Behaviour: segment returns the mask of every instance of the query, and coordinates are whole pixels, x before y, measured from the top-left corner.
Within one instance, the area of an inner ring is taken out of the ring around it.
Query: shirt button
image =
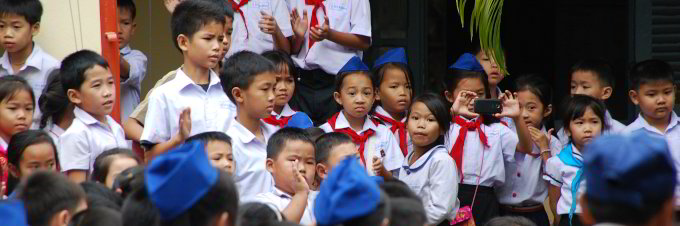
[[[513,199],[514,198],[518,195],[517,194],[513,192],[512,195]]]
[[[517,177],[521,177],[521,173],[518,172],[517,175]]]

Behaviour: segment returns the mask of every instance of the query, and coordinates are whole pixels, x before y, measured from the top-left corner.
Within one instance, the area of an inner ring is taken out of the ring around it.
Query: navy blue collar
[[[424,167],[429,161],[433,155],[433,151],[434,152],[441,148],[445,150],[443,145],[438,145],[433,147],[423,155],[427,155],[425,160],[418,165],[417,166],[418,160],[415,161],[413,165],[417,165],[416,167],[412,168],[408,165],[409,160],[413,155],[416,152],[414,151],[410,153],[409,154],[405,160],[407,162],[401,167],[406,171],[407,175],[418,171]],[[423,157],[422,155],[421,158]]]

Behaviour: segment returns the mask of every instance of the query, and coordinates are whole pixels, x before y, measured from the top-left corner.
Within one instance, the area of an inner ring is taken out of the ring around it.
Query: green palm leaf
[[[501,38],[500,34],[501,30],[501,23],[502,11],[504,0],[475,0],[470,19],[470,27],[471,41],[476,33],[479,37],[480,47],[487,53],[487,56],[492,58],[498,65],[501,73],[509,74],[506,66],[504,52],[501,45]],[[468,0],[456,0],[456,4],[462,25],[464,28],[465,20],[465,6]]]

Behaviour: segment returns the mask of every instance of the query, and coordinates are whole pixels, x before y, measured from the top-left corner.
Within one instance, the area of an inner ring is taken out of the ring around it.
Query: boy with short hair
[[[0,76],[12,75],[16,75],[26,79],[35,94],[35,102],[38,103],[38,98],[46,85],[48,76],[53,71],[59,68],[59,61],[41,49],[37,43],[33,42],[33,37],[39,33],[40,27],[40,22],[43,10],[42,5],[39,0],[0,0],[0,42],[5,50],[4,54],[0,58]],[[41,116],[40,109],[36,107],[34,113],[32,127],[37,129]]]
[[[96,157],[104,151],[116,148],[129,148],[122,128],[113,118],[109,116],[115,103],[115,94],[114,80],[106,60],[96,53],[88,50],[81,50],[66,57],[63,61],[61,67],[61,79],[63,88],[66,92],[69,101],[75,105],[73,112],[75,117],[71,125],[61,136],[58,151],[62,171],[72,180],[77,183],[84,181],[92,171]]]
[[[133,0],[117,0],[118,32],[119,45],[121,58],[120,59],[120,73],[121,85],[120,89],[121,93],[121,110],[122,108],[121,120],[125,121],[140,102],[140,97],[141,83],[146,75],[147,67],[147,57],[141,51],[132,49],[129,43],[136,30],[137,25],[135,21],[136,15],[136,7]]]
[[[45,171],[40,171],[33,174],[25,180],[20,183],[17,189],[17,199],[23,200],[29,225],[38,226],[67,225],[73,216],[79,212],[87,209],[86,195],[84,191],[80,186],[58,173]]]
[[[250,51],[259,54],[268,50],[280,50],[289,53],[291,52],[290,41],[287,39],[293,35],[290,20],[290,14],[285,0],[228,0],[232,7],[235,16],[233,18],[233,32],[231,38],[232,43],[225,57],[228,58],[241,51]]]
[[[271,205],[281,212],[285,218],[289,221],[306,225],[311,224],[315,221],[313,214],[313,205],[316,192],[310,190],[311,184],[314,179],[315,174],[314,169],[316,164],[313,141],[305,134],[304,130],[297,128],[283,128],[272,135],[267,145],[267,156],[266,165],[267,169],[273,176],[275,183],[275,189],[271,192],[258,194],[255,198],[256,201]]]
[[[322,181],[326,179],[333,168],[342,160],[349,156],[359,157],[357,145],[352,140],[350,136],[346,134],[338,132],[332,132],[321,135],[316,141],[315,144],[316,154],[315,152],[317,166],[316,167],[316,176]]]
[[[274,89],[276,81],[273,64],[265,58],[252,52],[243,51],[236,54],[227,59],[220,77],[224,91],[232,102],[236,103],[238,112],[234,121],[226,132],[233,140],[232,147],[234,159],[236,166],[233,175],[243,202],[247,201],[260,193],[270,192],[274,187],[272,175],[264,168],[267,157],[267,144],[270,136],[281,128],[263,122],[262,119],[269,117],[274,106]]]

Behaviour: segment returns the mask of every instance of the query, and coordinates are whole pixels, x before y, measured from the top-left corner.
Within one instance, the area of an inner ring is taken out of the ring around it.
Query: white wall
[[[99,0],[41,0],[43,7],[43,15],[41,21],[40,33],[34,39],[43,49],[56,58],[60,60],[69,54],[78,50],[85,49],[89,49],[101,53],[101,38],[99,6]]]

